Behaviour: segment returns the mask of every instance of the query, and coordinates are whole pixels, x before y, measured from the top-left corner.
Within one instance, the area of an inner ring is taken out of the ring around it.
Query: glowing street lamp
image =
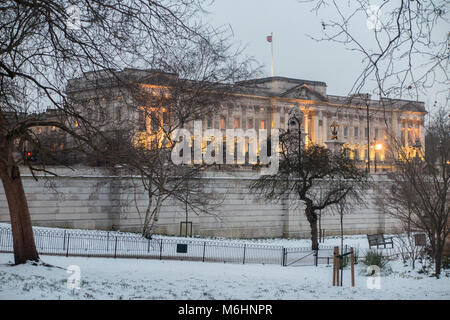
[[[375,172],[377,172],[377,151],[381,151],[383,149],[383,145],[380,143],[376,143],[376,141],[374,141],[375,150],[374,153],[374,158]]]

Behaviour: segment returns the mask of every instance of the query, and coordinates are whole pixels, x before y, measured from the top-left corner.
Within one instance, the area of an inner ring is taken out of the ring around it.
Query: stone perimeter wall
[[[31,213],[33,225],[40,226],[85,229],[93,229],[131,231],[139,232],[141,223],[138,211],[144,212],[148,200],[138,180],[127,177],[120,178],[104,170],[95,168],[77,168],[73,170],[65,168],[51,168],[59,177],[48,176],[35,181],[26,168],[21,168],[22,177]],[[257,176],[254,172],[244,171],[214,172],[205,172],[204,182],[207,189],[214,192],[216,199],[221,199],[222,204],[208,215],[197,215],[189,212],[189,220],[193,222],[193,233],[197,235],[223,237],[255,238],[274,237],[295,237],[306,238],[310,236],[308,223],[304,215],[302,205],[294,199],[278,203],[265,201],[250,193],[248,186]],[[382,232],[388,233],[399,227],[398,222],[381,212],[374,204],[376,193],[371,189],[367,193],[367,206],[353,205],[350,213],[344,216],[345,234],[361,234]],[[163,206],[156,233],[171,235],[180,235],[180,222],[185,220],[185,210],[183,205],[172,200],[167,200]],[[322,210],[322,227],[327,235],[336,235],[340,234],[339,216],[335,210]],[[9,222],[10,218],[3,186],[0,186],[0,222]],[[386,183],[382,176],[375,176],[378,184]]]

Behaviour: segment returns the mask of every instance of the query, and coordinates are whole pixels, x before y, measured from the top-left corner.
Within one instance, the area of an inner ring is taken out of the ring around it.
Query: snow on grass
[[[213,241],[217,241],[231,243],[240,243],[255,244],[279,246],[288,248],[299,247],[311,247],[311,239],[281,238],[269,238],[247,239],[242,239],[218,237],[205,237],[201,236],[187,237],[160,235],[156,234],[152,237],[155,239],[162,239],[186,241],[192,242]],[[108,234],[111,236],[127,236],[141,238],[141,234],[129,232],[111,231],[97,230],[75,229],[68,229],[44,227],[33,226],[33,230],[64,231],[89,235],[94,235],[105,236]],[[346,235],[344,238],[344,247],[345,245],[356,248],[368,249],[367,235]],[[341,243],[341,238],[337,236],[326,237],[323,243],[319,244],[322,246],[339,246]],[[11,225],[7,223],[0,223],[0,228],[10,229]]]
[[[367,281],[372,279],[365,276],[365,267],[361,262],[356,267],[356,287],[350,287],[350,270],[344,270],[344,287],[335,287],[331,286],[332,267],[328,265],[292,267],[283,267],[279,265],[213,263],[184,261],[167,261],[140,259],[86,258],[41,255],[42,261],[55,267],[50,267],[42,264],[37,266],[31,264],[12,266],[13,255],[8,253],[0,253],[0,299],[199,299],[268,299],[370,299],[450,299],[450,278],[444,275],[438,279],[412,271],[398,260],[389,262],[392,273],[383,273],[380,279],[381,289],[367,289]],[[244,239],[206,238],[188,238],[157,235],[156,237],[177,240],[202,241],[208,240],[273,245],[288,247],[309,247],[311,244],[309,239]],[[72,265],[78,265],[81,271],[81,289],[67,289],[67,280],[70,275],[66,269]],[[365,234],[354,236],[345,236],[344,245],[352,246],[363,251],[369,248]],[[340,245],[341,237],[326,237],[323,246]],[[104,235],[107,231],[87,230],[76,230],[76,232]],[[140,237],[140,234],[118,233],[119,234]],[[10,224],[0,224],[0,227],[9,228]],[[35,229],[56,229],[52,228],[35,227]]]
[[[311,250],[311,241],[307,239],[239,239],[195,237],[191,238],[170,236],[156,235],[150,240],[144,238],[138,233],[123,233],[94,230],[82,230],[38,227],[34,227],[36,246],[39,253],[44,254],[53,254],[79,256],[153,258],[173,258],[183,260],[197,260],[231,262],[240,263],[244,261],[248,263],[269,263],[278,264],[282,263],[283,248],[287,248],[284,261],[287,265],[296,264],[307,265],[314,264],[314,256]],[[320,245],[319,256],[319,263],[328,263],[333,254],[333,246],[340,245],[341,241],[339,237],[329,237]],[[368,245],[366,236],[345,236],[344,245],[354,247],[355,255],[360,257],[364,256]],[[0,224],[0,251],[9,252],[13,247],[10,225],[6,224]],[[176,246],[180,243],[190,245],[187,253],[179,253]],[[390,249],[384,249],[384,254],[391,256],[394,251]]]
[[[179,299],[199,299],[203,300],[218,299],[315,299],[450,299],[450,278],[444,277],[437,279],[427,276],[422,276],[405,268],[397,262],[390,263],[394,272],[387,276],[382,276],[380,280],[381,289],[368,289],[366,284],[367,278],[363,273],[364,265],[357,264],[356,287],[350,287],[350,270],[344,270],[344,287],[331,287],[332,267],[323,265],[318,266],[288,267],[273,265],[247,265],[178,261],[99,258],[82,258],[46,256],[41,257],[43,261],[56,267],[36,266],[30,264],[15,266],[8,265],[13,259],[13,254],[0,254],[0,299]],[[67,289],[68,274],[66,268],[70,265],[78,265],[81,271],[81,289]]]

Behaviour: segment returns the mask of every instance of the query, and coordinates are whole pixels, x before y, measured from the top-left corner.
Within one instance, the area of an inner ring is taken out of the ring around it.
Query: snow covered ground
[[[421,274],[406,267],[398,260],[388,263],[393,273],[380,275],[380,289],[370,289],[377,282],[374,278],[365,276],[366,267],[362,263],[356,264],[356,287],[350,287],[350,270],[344,270],[344,287],[335,287],[331,286],[332,274],[332,267],[327,265],[311,266],[285,267],[278,265],[214,263],[185,261],[167,261],[161,260],[65,257],[41,255],[42,261],[53,266],[28,264],[12,267],[13,255],[9,253],[0,253],[0,299],[198,299],[269,299],[411,299],[450,299],[450,277],[443,276],[440,280]],[[292,248],[310,246],[310,241],[306,239],[270,239],[250,240],[216,239],[218,241],[274,245]],[[344,237],[344,245],[352,246],[362,251],[368,248],[366,235]],[[80,285],[79,289],[67,288],[74,275],[69,270],[80,270]],[[327,237],[323,245],[339,245],[341,239],[337,237]],[[156,236],[162,238],[182,240],[187,238]],[[83,232],[99,234],[105,231],[84,231]],[[204,238],[195,239],[189,238],[189,241],[204,241]]]
[[[344,287],[335,287],[331,286],[332,267],[327,265],[294,267],[284,267],[276,265],[264,265],[254,264],[248,265],[174,261],[102,258],[82,258],[42,256],[42,260],[54,267],[28,265],[12,266],[7,264],[13,260],[13,254],[0,254],[0,299],[188,299],[315,299],[450,299],[450,278],[444,277],[437,279],[410,272],[398,262],[391,262],[393,273],[380,278],[380,289],[369,289],[366,282],[373,280],[362,274],[363,264],[357,264],[356,287],[350,287],[350,271],[344,270]],[[66,270],[72,265],[80,267],[80,289],[69,289],[66,284],[70,275]]]

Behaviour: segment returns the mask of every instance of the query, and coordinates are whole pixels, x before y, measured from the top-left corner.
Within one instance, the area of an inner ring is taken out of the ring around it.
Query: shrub
[[[383,256],[382,252],[381,252],[374,250],[368,250],[363,260],[362,261],[365,265],[370,266],[374,265],[379,267],[381,271],[387,264],[388,260]]]
[[[442,260],[442,268],[445,269],[450,269],[450,256],[444,256]]]
[[[358,264],[359,258],[359,245],[354,251],[354,264]]]

